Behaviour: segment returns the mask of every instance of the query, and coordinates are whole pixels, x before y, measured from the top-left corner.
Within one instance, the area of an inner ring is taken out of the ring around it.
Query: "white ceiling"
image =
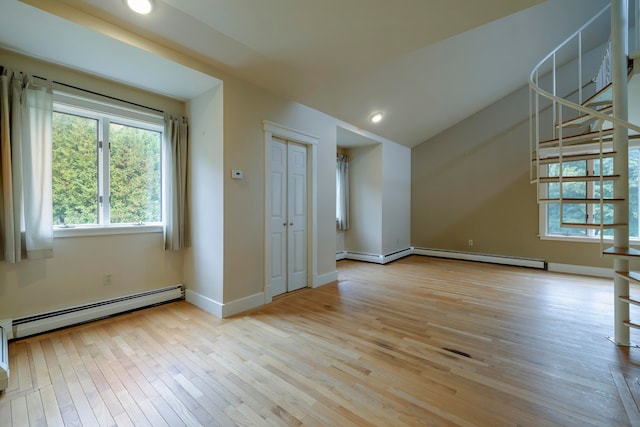
[[[307,105],[385,138],[411,147],[419,144],[526,84],[528,74],[537,61],[605,5],[606,0],[411,0],[155,0],[156,11],[148,16],[137,16],[126,10],[123,0],[0,0],[0,46],[181,99],[189,99],[216,84],[217,80],[133,46],[121,34],[131,33],[157,44],[182,52],[185,57],[237,76],[285,97]],[[375,111],[385,112],[384,120],[375,126],[367,118]],[[121,27],[117,35],[104,22]]]

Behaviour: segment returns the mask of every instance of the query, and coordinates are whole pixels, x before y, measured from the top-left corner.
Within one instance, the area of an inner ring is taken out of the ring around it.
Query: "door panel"
[[[307,213],[306,188],[307,158],[306,147],[295,143],[288,143],[288,186],[287,190],[289,227],[288,232],[288,291],[297,290],[307,285]]]
[[[270,247],[271,251],[271,270],[269,279],[272,286],[272,295],[278,295],[287,291],[287,260],[286,256],[287,250],[287,210],[286,189],[287,181],[286,177],[287,167],[287,147],[285,143],[273,139],[270,146],[271,150],[270,156],[271,162],[270,176],[269,176],[271,191],[271,208],[269,214],[271,237]]]

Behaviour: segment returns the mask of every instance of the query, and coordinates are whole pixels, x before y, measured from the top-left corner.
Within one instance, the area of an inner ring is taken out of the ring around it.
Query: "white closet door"
[[[305,287],[307,283],[307,170],[307,151],[305,146],[293,143],[288,143],[288,217],[289,221],[287,250],[288,270],[287,290],[292,291]]]
[[[269,178],[270,192],[270,211],[268,215],[271,231],[268,247],[271,252],[270,279],[272,290],[272,296],[299,289],[307,285],[307,148],[302,145],[273,138],[270,147],[270,174]]]
[[[270,280],[272,287],[272,295],[278,295],[287,291],[287,229],[288,225],[287,212],[287,144],[273,139],[270,145],[270,159],[271,167],[269,179],[271,197],[270,212],[267,213],[271,232],[269,237],[270,243],[267,247],[270,252],[271,263],[270,270]]]

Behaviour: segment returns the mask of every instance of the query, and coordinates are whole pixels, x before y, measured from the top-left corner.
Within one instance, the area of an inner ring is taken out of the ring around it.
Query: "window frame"
[[[142,223],[110,223],[110,207],[109,203],[98,204],[98,224],[83,224],[61,225],[53,224],[54,238],[65,237],[88,236],[120,234],[154,233],[163,232],[165,223],[166,212],[165,201],[165,181],[164,118],[161,113],[151,113],[142,109],[114,102],[106,102],[96,98],[91,98],[72,93],[54,90],[53,111],[98,120],[99,136],[103,135],[104,127],[108,127],[111,122],[128,126],[160,132],[161,204],[161,221]],[[105,201],[109,184],[110,150],[104,148],[98,151],[98,183],[98,196],[102,196]]]
[[[538,209],[539,223],[538,238],[541,240],[560,241],[590,243],[598,243],[602,240],[606,242],[613,242],[613,236],[603,235],[602,237],[595,234],[596,229],[587,228],[585,235],[574,235],[548,234],[548,208],[551,203],[538,203]],[[594,143],[589,146],[573,147],[565,147],[565,155],[571,155],[573,150],[583,152],[585,151],[600,152],[600,143]],[[541,150],[541,157],[558,156],[558,147],[554,148]],[[596,159],[594,160],[585,160],[587,171],[593,174],[594,169],[593,164],[600,161]],[[630,140],[628,150],[640,150],[640,141],[636,140]],[[548,185],[541,185],[538,197],[545,198],[548,190]],[[595,204],[587,204],[587,214],[592,216],[597,208]],[[593,182],[587,182],[587,194],[593,194],[593,190],[595,186]],[[609,142],[602,143],[603,149],[611,149],[613,143]],[[630,241],[636,242],[640,242],[640,236],[629,237]],[[540,178],[547,175],[539,174]]]

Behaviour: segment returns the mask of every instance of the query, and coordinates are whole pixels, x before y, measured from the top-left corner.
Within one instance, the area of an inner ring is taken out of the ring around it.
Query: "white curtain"
[[[39,259],[53,256],[52,195],[52,115],[53,97],[50,83],[35,84],[32,77],[25,74],[4,69],[0,78],[0,238],[0,258],[12,263],[20,261],[26,253],[27,259]]]
[[[164,250],[179,250],[190,246],[190,234],[187,183],[188,151],[188,125],[185,118],[165,115],[164,143],[166,179],[165,183],[166,189],[165,195],[166,201],[164,240]]]
[[[345,230],[349,229],[349,161],[347,156],[343,154],[337,154],[336,171],[336,190],[337,194],[336,201],[336,216],[337,228],[340,230]]]

